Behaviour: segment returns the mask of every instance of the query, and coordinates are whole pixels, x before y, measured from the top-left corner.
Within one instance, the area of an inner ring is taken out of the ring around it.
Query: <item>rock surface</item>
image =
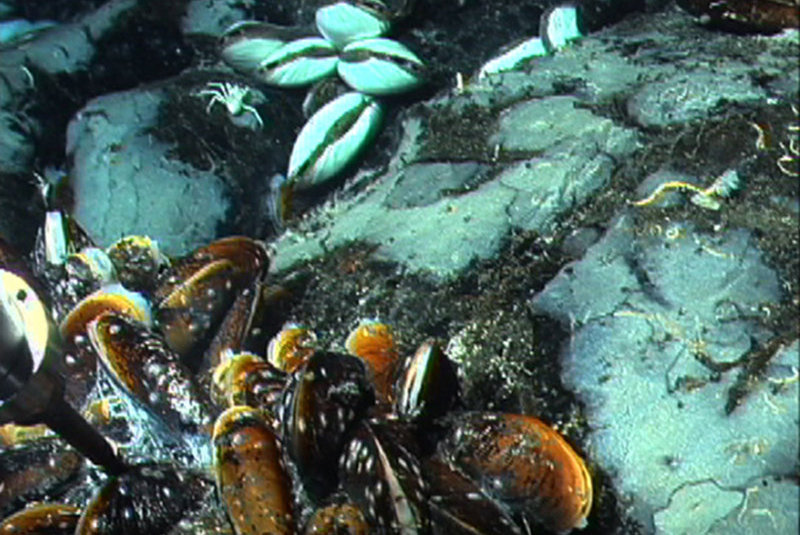
[[[260,2],[116,0],[51,4],[46,12],[4,1],[5,15],[55,20],[59,25],[0,49],[0,206],[8,216],[0,232],[28,249],[44,208],[37,177],[69,175],[74,195],[46,207],[69,209],[101,245],[129,233],[151,234],[169,254],[179,255],[224,233],[239,232],[265,239],[273,253],[271,279],[298,290],[289,318],[315,328],[323,345],[340,350],[346,333],[364,317],[393,323],[403,355],[430,336],[442,339],[459,368],[465,407],[534,414],[558,427],[593,469],[597,499],[584,534],[691,533],[789,533],[798,523],[798,310],[800,306],[800,183],[796,137],[800,122],[798,30],[769,35],[724,33],[705,27],[671,2],[585,2],[590,34],[553,54],[533,59],[517,70],[478,78],[480,66],[513,42],[537,34],[542,2],[417,2],[417,9],[392,33],[430,65],[429,85],[415,94],[386,100],[386,124],[372,146],[339,179],[299,200],[296,217],[278,231],[269,220],[276,199],[272,178],[285,172],[293,141],[302,124],[302,91],[278,90],[237,74],[220,62],[215,38],[233,21],[253,17],[281,24],[309,24],[321,0]],[[250,112],[233,115],[203,92],[222,82],[243,86],[265,126],[260,128]]]

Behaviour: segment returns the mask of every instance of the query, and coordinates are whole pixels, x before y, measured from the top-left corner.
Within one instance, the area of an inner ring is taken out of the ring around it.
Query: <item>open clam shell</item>
[[[422,85],[424,81],[424,63],[417,55],[400,42],[384,38],[374,38],[354,42],[344,47],[337,68],[339,75],[353,89],[371,95],[390,95],[410,91]]]
[[[391,25],[388,19],[378,11],[354,2],[340,1],[320,8],[316,11],[315,18],[317,27],[321,35],[340,49],[351,42],[383,35],[389,31]]]
[[[261,80],[269,84],[281,87],[299,87],[311,84],[334,73],[339,60],[338,51],[330,42],[320,37],[307,37],[287,43],[274,51],[256,68],[256,76]]]
[[[369,96],[356,92],[349,92],[328,103],[315,113],[303,127],[294,144],[290,157],[287,181],[298,188],[306,188],[318,185],[339,173],[356,158],[362,149],[376,133],[380,125],[383,114],[380,104]]]
[[[226,63],[238,71],[245,73],[251,73],[274,52],[288,42],[311,35],[294,28],[256,21],[241,21],[229,27],[221,37],[219,45],[221,56]]]

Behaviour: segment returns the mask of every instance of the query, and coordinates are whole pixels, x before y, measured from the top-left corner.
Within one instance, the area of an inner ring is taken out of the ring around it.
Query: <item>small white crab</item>
[[[232,116],[237,116],[247,112],[251,113],[259,125],[259,127],[263,127],[263,122],[257,110],[251,105],[245,102],[246,97],[251,94],[251,88],[234,83],[226,82],[210,82],[206,85],[206,89],[201,90],[196,94],[203,97],[212,96],[206,108],[206,112],[209,113],[214,104],[218,102],[224,105]]]

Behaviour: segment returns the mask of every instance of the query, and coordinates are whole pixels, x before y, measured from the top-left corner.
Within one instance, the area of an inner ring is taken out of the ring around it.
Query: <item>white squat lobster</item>
[[[207,96],[212,96],[206,108],[206,113],[210,113],[214,104],[218,102],[224,105],[232,116],[237,116],[247,112],[252,114],[260,127],[263,128],[263,122],[257,110],[251,105],[245,102],[245,99],[251,92],[250,88],[238,84],[227,82],[210,82],[206,85],[207,89],[200,90],[196,95],[204,97]]]

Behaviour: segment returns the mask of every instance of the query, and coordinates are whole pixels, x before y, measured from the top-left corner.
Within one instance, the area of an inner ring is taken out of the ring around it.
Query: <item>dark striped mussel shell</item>
[[[157,533],[166,533],[174,526],[191,510],[198,507],[209,491],[209,484],[195,473],[177,468],[171,465],[148,463],[134,466],[120,476],[111,477],[85,507],[75,530],[75,535],[107,534],[111,533],[131,535],[151,535]]]
[[[154,296],[156,307],[156,322],[170,347],[182,356],[187,362],[196,361],[202,356],[202,351],[210,342],[217,328],[240,293],[262,277],[269,264],[268,256],[263,244],[247,237],[236,236],[219,240],[199,249],[188,255],[173,262],[169,269],[161,275]]]
[[[57,437],[51,436],[24,441],[0,452],[0,517],[7,515],[36,500],[51,499],[58,498],[78,476],[85,463],[84,457]]]
[[[283,443],[290,458],[297,467],[301,477],[309,492],[314,496],[321,497],[332,491],[336,483],[337,471],[336,462],[352,429],[365,415],[374,402],[374,394],[367,378],[365,366],[358,358],[348,355],[322,351],[317,351],[308,360],[305,365],[293,374],[284,396],[281,418]]]
[[[396,385],[396,393],[395,413],[401,418],[421,424],[425,424],[447,413],[454,405],[458,396],[458,381],[455,368],[438,343],[430,340],[423,343],[411,358],[406,361]]]
[[[566,532],[586,525],[586,519],[592,504],[592,479],[583,460],[558,432],[533,416],[515,414],[470,412],[454,416],[451,432],[439,446],[443,457],[480,485],[488,493],[508,506],[513,515],[526,524],[540,525],[553,532]]]
[[[209,399],[194,383],[192,374],[163,340],[144,325],[125,316],[107,312],[94,320],[89,326],[89,340],[104,368],[125,393],[158,417],[168,428],[179,432],[200,433],[212,423]]]
[[[438,456],[434,456],[425,460],[422,465],[422,471],[427,485],[429,513],[433,533],[456,535],[521,535],[522,531],[516,523],[506,506],[491,496],[478,484],[451,463]]]
[[[413,428],[395,418],[388,417],[361,422],[340,460],[340,473],[341,487],[365,515],[373,533],[427,533],[429,527],[426,485],[422,475]]]
[[[55,503],[40,503],[26,508],[12,515],[0,522],[0,535],[73,535],[81,513],[80,509],[74,506]]]

